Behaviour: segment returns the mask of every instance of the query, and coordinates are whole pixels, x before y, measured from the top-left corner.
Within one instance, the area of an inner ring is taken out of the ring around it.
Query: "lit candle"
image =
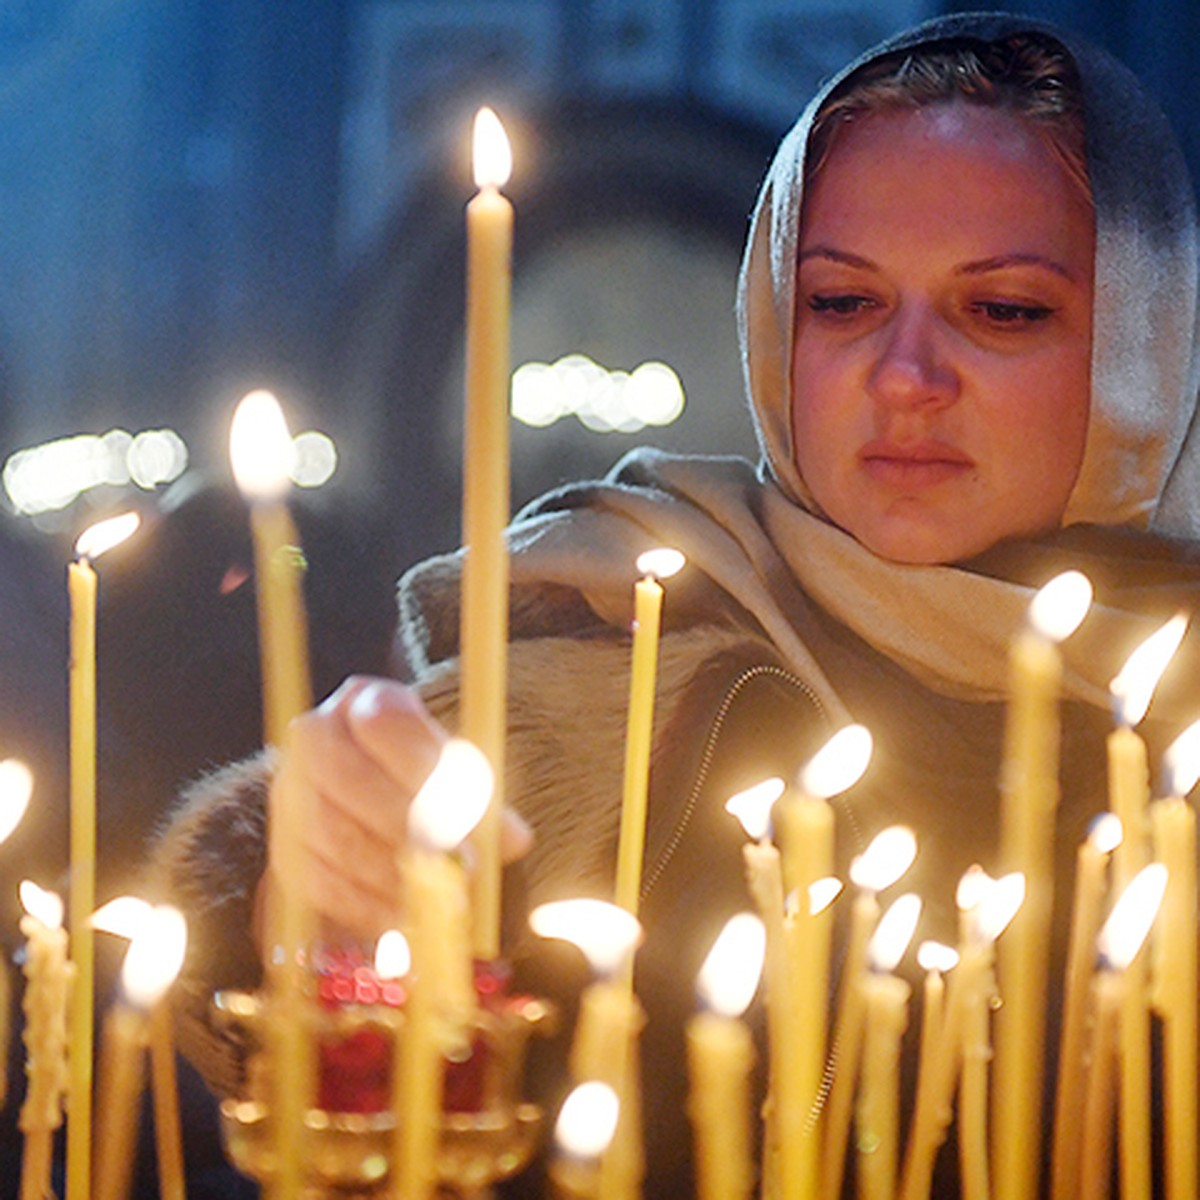
[[[936,942],[926,941],[918,947],[918,963],[925,972],[916,1097],[907,1148],[901,1194],[902,1200],[925,1200],[929,1193],[936,1154],[944,1139],[949,1115],[949,1101],[945,1095],[943,1057],[952,1059],[951,1073],[957,1069],[957,1052],[946,1054],[944,1050],[955,1044],[958,1037],[957,1018],[953,1030],[948,1019],[944,975],[959,963],[958,951]]]
[[[1167,870],[1159,863],[1144,867],[1120,894],[1101,930],[1097,944],[1100,960],[1096,999],[1097,1015],[1094,1032],[1094,1046],[1085,1107],[1083,1160],[1080,1172],[1081,1196],[1104,1196],[1108,1194],[1108,1167],[1111,1151],[1111,1085],[1112,1030],[1122,1003],[1126,973],[1139,954],[1161,906],[1167,882]],[[1120,1157],[1124,1157],[1127,1145],[1139,1146],[1144,1131],[1128,1130],[1122,1123]],[[1148,1137],[1149,1108],[1135,1118],[1147,1126],[1144,1136]],[[1126,1168],[1121,1164],[1121,1179],[1127,1178]]]
[[[27,914],[21,918],[20,928],[27,940],[25,969],[26,986],[23,1000],[27,1087],[18,1123],[24,1136],[21,1178],[21,1200],[41,1200],[49,1194],[54,1131],[61,1123],[63,1094],[67,1084],[67,999],[74,972],[67,958],[68,937],[62,926],[63,905],[59,897],[26,880],[20,886],[20,895]]]
[[[908,870],[915,858],[916,844],[912,831],[897,825],[883,830],[851,864],[850,877],[857,890],[851,913],[851,926],[837,999],[837,1012],[831,1051],[836,1066],[827,1102],[822,1173],[822,1193],[830,1200],[840,1197],[859,1071],[866,1007],[863,984],[868,964],[868,947],[879,916],[878,893],[895,884]]]
[[[898,898],[881,918],[867,948],[868,969],[863,980],[866,1027],[862,1093],[858,1109],[858,1163],[861,1200],[894,1200],[899,1142],[899,1063],[901,1039],[907,1024],[907,1006],[911,987],[892,973],[908,947],[920,915],[921,901],[913,894]]]
[[[1036,1195],[1041,1145],[1045,1010],[1054,873],[1054,824],[1058,800],[1060,655],[1056,645],[1079,626],[1091,602],[1091,585],[1079,572],[1067,572],[1050,581],[1034,598],[1027,625],[1013,641],[1010,660],[1011,687],[1002,781],[1001,858],[1006,870],[1025,874],[1028,896],[999,949],[999,986],[1005,1000],[996,1022],[995,1111],[995,1155],[1006,1167],[996,1178],[996,1200],[1028,1200]]]
[[[750,1150],[749,1076],[755,1059],[751,1032],[739,1018],[752,1000],[762,972],[766,946],[766,930],[760,917],[741,913],[726,924],[703,965],[696,987],[707,1009],[691,1019],[686,1030],[690,1081],[689,1112],[694,1129],[699,1200],[740,1200],[751,1195],[754,1179]]]
[[[628,988],[628,962],[641,938],[641,926],[628,910],[599,900],[578,899],[540,905],[530,916],[530,926],[539,936],[566,939],[581,948],[596,978],[582,993],[569,1061],[572,1078],[578,1082],[599,1081],[610,1085],[618,1097],[620,1112],[616,1131],[599,1167],[601,1200],[631,1200],[639,1194],[644,1169],[640,1131],[641,1114],[637,1081],[637,1045],[644,1019],[641,1006]]]
[[[512,170],[511,150],[503,128],[492,109],[482,108],[475,118],[473,145],[476,193],[467,206],[466,394],[463,497],[463,538],[465,549],[461,627],[460,734],[482,750],[492,767],[497,786],[491,806],[474,840],[478,856],[474,883],[475,947],[478,957],[491,960],[499,954],[500,904],[500,828],[503,799],[509,570],[504,534],[511,506],[509,472],[510,308],[513,207],[501,191]]]
[[[1165,1109],[1165,1174],[1168,1200],[1189,1200],[1199,1194],[1197,1148],[1200,1137],[1197,1120],[1197,998],[1200,993],[1197,966],[1197,849],[1196,814],[1185,798],[1200,774],[1200,722],[1195,723],[1175,740],[1164,758],[1167,797],[1154,801],[1150,808],[1155,858],[1166,867],[1169,875],[1161,913],[1155,927],[1153,947],[1153,1003],[1163,1021],[1163,1049]]]
[[[160,1195],[165,1200],[184,1200],[186,1192],[183,1160],[182,1135],[171,1011],[164,990],[149,1006],[146,1034],[150,1056],[152,1097]],[[186,947],[186,927],[180,914],[172,908],[157,909],[146,901],[130,896],[121,896],[108,902],[93,914],[89,925],[96,931],[111,933],[132,940],[140,937],[154,939],[151,945],[165,945],[165,953],[179,956],[180,962]],[[137,975],[141,970],[136,961],[130,969]]]
[[[831,914],[801,901],[787,914],[784,926],[787,1000],[777,1025],[780,1048],[770,1082],[781,1194],[804,1199],[818,1194],[820,1183],[823,1115],[818,1102],[825,1065],[831,924]],[[828,800],[854,785],[869,765],[872,746],[870,732],[860,725],[849,725],[836,732],[802,769],[798,789],[776,805],[785,892],[805,899],[816,882],[830,876],[833,868],[833,814]]]
[[[643,576],[635,586],[635,609],[622,802],[615,895],[615,902],[636,916],[638,910],[644,851],[648,787],[663,590],[659,580],[676,574],[684,564],[684,556],[677,551],[665,548],[647,552],[638,557],[637,566]]]
[[[466,873],[453,853],[481,820],[491,797],[493,782],[489,761],[473,743],[455,737],[443,745],[438,762],[408,808],[408,838],[400,863],[408,941],[412,961],[401,1063],[401,1103],[395,1108],[394,1195],[405,1200],[421,1200],[434,1194],[438,1178],[437,1148],[441,1121],[441,1099],[445,1054],[463,1052],[469,1044],[468,1028],[476,1007],[473,977]]]
[[[1114,813],[1099,816],[1078,851],[1063,1007],[1063,1022],[1056,1093],[1052,1163],[1052,1194],[1055,1200],[1075,1200],[1078,1192],[1085,1072],[1085,1047],[1088,1017],[1088,1004],[1096,938],[1099,932],[1107,863],[1122,836],[1122,823]]]
[[[4,842],[20,821],[27,807],[32,794],[33,780],[31,772],[25,764],[15,759],[0,760],[0,842]],[[10,1026],[11,986],[7,956],[0,957],[0,1109],[4,1106],[7,1096],[8,1073],[2,1064],[7,1064],[11,1032]]]
[[[1019,872],[992,881],[983,871],[969,871],[960,883],[957,897],[962,928],[962,952],[958,975],[962,990],[957,1000],[961,1005],[959,1058],[961,1062],[959,1137],[963,1200],[986,1200],[990,1193],[988,1149],[988,1067],[991,1057],[989,1015],[997,990],[994,972],[994,945],[1001,932],[1008,928],[1024,902],[1027,883]]]
[[[556,1156],[551,1171],[556,1190],[567,1200],[582,1200],[595,1194],[596,1165],[608,1149],[614,1136],[619,1118],[619,1099],[614,1089],[606,1083],[592,1080],[577,1085],[568,1095],[561,1108],[555,1127]]]
[[[307,628],[301,585],[303,560],[296,531],[283,499],[289,487],[294,448],[281,408],[272,393],[257,390],[244,397],[235,411],[230,432],[230,460],[238,488],[250,504],[263,698],[264,742],[284,750],[289,723],[311,705]],[[307,874],[303,848],[304,833],[311,825],[311,789],[295,778],[284,753],[270,791],[268,818],[268,885],[265,915],[266,975],[273,1015],[267,1026],[266,1051],[270,1062],[272,1122],[280,1165],[274,1187],[278,1200],[294,1200],[302,1190],[305,1115],[315,1093],[316,1055],[305,1023],[307,956],[314,921],[302,886]]]
[[[116,1000],[105,1019],[97,1109],[101,1123],[98,1131],[95,1200],[126,1200],[135,1153],[149,1033],[149,1011],[158,1004],[180,970],[186,948],[186,924],[180,911],[166,906],[153,907],[132,938],[122,970],[123,998]],[[182,1194],[182,1177],[164,1179],[164,1193]]]
[[[1110,685],[1118,725],[1108,738],[1109,793],[1111,809],[1122,822],[1123,838],[1114,853],[1114,884],[1121,891],[1149,860],[1147,817],[1149,782],[1146,746],[1134,728],[1146,712],[1158,682],[1188,627],[1186,615],[1172,618],[1136,648]],[[1148,961],[1141,956],[1126,971],[1119,1020],[1120,1111],[1122,1192],[1131,1196],[1148,1195],[1151,1187],[1151,1149],[1149,1125],[1142,1115],[1149,1111],[1151,1100],[1150,1057],[1150,1014],[1147,1002]]]
[[[767,1123],[764,1155],[766,1177],[777,1180],[782,1169],[781,1158],[783,1139],[780,1132],[780,1090],[777,1083],[789,1068],[784,1022],[790,1008],[788,947],[785,942],[785,899],[780,853],[770,840],[772,807],[787,789],[784,780],[772,777],[729,798],[724,808],[738,819],[751,841],[743,847],[743,858],[748,888],[764,924],[768,1039],[768,1099],[763,1111]]]
[[[81,534],[75,546],[78,559],[67,567],[70,610],[70,879],[68,929],[76,975],[70,998],[69,1037],[70,1043],[67,1148],[67,1200],[91,1200],[91,1136],[94,999],[94,943],[88,920],[95,905],[96,801],[96,576],[90,561],[127,539],[141,523],[137,513],[128,513],[96,523]]]

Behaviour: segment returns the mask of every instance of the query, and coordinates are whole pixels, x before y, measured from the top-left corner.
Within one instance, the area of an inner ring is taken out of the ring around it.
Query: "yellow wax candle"
[[[1141,955],[1127,968],[1118,1020],[1120,1053],[1118,1057],[1119,1091],[1120,1166],[1123,1193],[1130,1196],[1149,1196],[1151,1184],[1151,1142],[1148,1116],[1151,1100],[1150,1057],[1150,1016],[1147,1000],[1147,961]],[[1108,735],[1108,755],[1110,808],[1122,822],[1123,838],[1114,853],[1114,886],[1122,891],[1148,860],[1146,809],[1149,798],[1149,776],[1145,743],[1132,728],[1121,726]]]
[[[643,865],[650,765],[663,591],[659,579],[674,575],[683,565],[683,556],[676,551],[664,548],[639,555],[637,566],[645,575],[635,584],[633,637],[621,814],[614,902],[635,916],[638,911]]]
[[[408,840],[399,862],[412,966],[398,1088],[395,1092],[394,1194],[410,1200],[431,1196],[437,1181],[442,1084],[445,1053],[465,1051],[469,1040],[466,1032],[476,1007],[468,922],[467,881],[462,865],[450,854],[472,830],[487,809],[493,786],[492,771],[481,749],[458,737],[445,743],[435,767],[408,808]]]
[[[279,1200],[293,1200],[301,1194],[304,1170],[303,1147],[305,1114],[315,1090],[315,1056],[306,1019],[308,998],[306,957],[312,936],[312,916],[304,894],[306,867],[302,841],[310,821],[312,795],[288,770],[286,747],[289,723],[311,705],[307,628],[301,586],[303,563],[296,531],[283,500],[289,486],[293,446],[281,408],[272,393],[257,390],[245,396],[236,409],[230,430],[230,456],[237,485],[250,504],[255,560],[255,582],[262,681],[264,741],[284,751],[269,797],[269,884],[266,909],[267,983],[272,1011],[265,1042],[270,1066],[272,1122],[278,1167],[272,1189]]]
[[[151,1009],[148,1032],[157,1165],[161,1200],[185,1200],[186,1192],[181,1124],[171,1008],[167,1002],[161,1000]]]
[[[127,1196],[136,1151],[147,1047],[152,1054],[153,1096],[160,1180],[159,1191],[165,1200],[182,1200],[184,1193],[181,1135],[169,1011],[164,995],[181,968],[186,950],[187,928],[181,912],[168,906],[155,906],[124,896],[96,914],[95,927],[131,937],[122,972],[122,995],[112,1006],[105,1021],[101,1057],[98,1110],[101,1123],[97,1141],[96,1200],[122,1200]]]
[[[1052,1162],[1052,1194],[1055,1200],[1075,1200],[1078,1190],[1085,1077],[1085,1047],[1096,936],[1099,932],[1108,858],[1122,834],[1121,822],[1114,814],[1099,818],[1077,853],[1074,894],[1063,1010],[1063,1024],[1056,1091]]]
[[[790,1096],[785,1081],[788,1063],[784,1017],[789,1008],[787,950],[784,943],[784,900],[781,861],[778,849],[765,839],[748,843],[742,848],[748,888],[764,924],[768,1043],[768,1090],[764,1113],[767,1125],[764,1149],[765,1171],[768,1178],[779,1180],[781,1169],[780,1105],[789,1103]]]
[[[831,875],[833,864],[833,813],[827,800],[802,793],[784,798],[777,806],[783,850],[783,886],[797,901],[784,918],[783,932],[786,978],[786,1002],[779,1024],[784,1065],[775,1080],[778,1108],[782,1194],[799,1199],[818,1196],[821,1165],[822,1131],[817,1102],[825,1066],[831,923],[828,911],[812,913],[808,896],[812,884]]]
[[[991,1003],[995,988],[991,966],[992,952],[989,946],[976,948],[973,952],[981,961],[963,974],[971,986],[963,993],[961,1060],[962,1064],[959,1137],[963,1200],[987,1200],[991,1193],[988,1153],[988,1068],[992,1055],[989,1022]],[[1005,1163],[1004,1170],[1008,1170],[1011,1164]]]
[[[91,1200],[90,1170],[94,999],[94,939],[87,920],[95,906],[96,796],[96,662],[95,658],[96,576],[89,562],[83,559],[68,566],[68,584],[71,616],[70,637],[70,845],[71,879],[68,922],[76,979],[70,1002],[69,1039],[71,1044],[67,1144],[67,1200]]]
[[[608,1084],[618,1096],[619,1110],[616,1132],[602,1158],[600,1170],[600,1194],[606,1200],[635,1197],[639,1194],[644,1168],[640,1129],[640,1102],[637,1075],[637,1045],[644,1019],[640,1005],[622,980],[598,980],[581,994],[579,1015],[570,1055],[571,1076],[579,1082],[596,1081]]]
[[[868,967],[861,984],[865,1009],[865,1044],[863,1080],[858,1109],[857,1159],[862,1200],[894,1200],[899,1145],[899,1068],[900,1042],[907,1023],[907,1006],[911,988],[892,974],[910,944],[921,910],[921,901],[911,893],[896,900],[880,920],[867,948]]]
[[[105,1021],[102,1041],[97,1110],[101,1121],[97,1141],[95,1200],[126,1200],[136,1150],[138,1123],[145,1071],[144,1054],[147,1036],[147,1028],[144,1014],[119,1001],[110,1010]]]
[[[1095,982],[1095,1016],[1090,1049],[1083,1117],[1083,1137],[1079,1172],[1080,1196],[1093,1200],[1106,1200],[1110,1192],[1114,1094],[1113,1082],[1117,1016],[1120,1007],[1121,977],[1117,972],[1107,970],[1100,973]]]
[[[1110,1000],[1123,1011],[1128,1001],[1125,993],[1135,984],[1138,991],[1144,991],[1143,972],[1130,972],[1129,968],[1138,958],[1161,905],[1167,882],[1167,870],[1160,864],[1151,864],[1138,873],[1119,896],[1103,926],[1097,943],[1104,975],[1120,972],[1120,985],[1108,985],[1101,996],[1101,1008],[1110,998],[1108,993],[1117,992]],[[1127,1127],[1125,1107],[1122,1097],[1122,1122],[1120,1128],[1120,1168],[1123,1195],[1149,1195],[1149,1180],[1145,1181],[1146,1192],[1125,1192],[1125,1185],[1128,1180],[1141,1187],[1140,1163],[1125,1163],[1128,1153],[1137,1153],[1144,1142],[1148,1143],[1150,1114],[1148,1106],[1143,1112],[1130,1114],[1129,1119],[1138,1122],[1137,1128]],[[1140,1053],[1140,1048],[1121,1045],[1121,1053]],[[1087,1186],[1089,1169],[1085,1161],[1083,1183]],[[1145,1003],[1145,996],[1139,996],[1139,1002]]]
[[[862,1094],[858,1111],[858,1129],[860,1192],[861,1200],[894,1200],[899,1144],[899,1064],[901,1040],[907,1024],[907,1005],[911,988],[907,983],[894,975],[870,972],[864,980],[866,1023]]]
[[[952,986],[951,997],[947,999],[944,972],[958,966],[959,954],[951,948],[932,942],[924,942],[918,952],[919,963],[926,971],[923,996],[921,1037],[919,1050],[916,1100],[906,1149],[905,1166],[900,1194],[903,1200],[925,1200],[929,1193],[936,1154],[943,1141],[950,1110],[949,1094],[957,1071],[958,1045],[960,1041],[961,1003],[956,997],[958,989]],[[959,979],[961,971],[952,978]]]
[[[865,998],[861,985],[865,974],[867,945],[879,915],[879,907],[873,891],[862,891],[855,899],[852,910],[850,933],[839,986],[836,1017],[830,1051],[836,1065],[825,1111],[826,1123],[823,1135],[824,1149],[822,1160],[822,1195],[828,1200],[836,1200],[840,1197],[860,1061],[865,1014]]]
[[[508,414],[510,389],[510,305],[513,208],[501,191],[511,172],[511,154],[504,130],[492,110],[484,108],[475,119],[474,168],[477,193],[467,205],[466,396],[463,497],[463,537],[465,553],[461,615],[460,733],[485,753],[498,783],[489,810],[474,837],[478,858],[475,876],[475,952],[481,958],[494,959],[499,951],[500,903],[500,826],[503,798],[508,610],[508,561],[504,533],[510,510]]]
[[[688,1111],[694,1128],[699,1200],[744,1200],[751,1194],[754,1178],[750,1156],[749,1076],[755,1056],[749,1030],[739,1019],[753,997],[763,970],[767,932],[762,919],[746,912],[729,919],[707,957],[697,980],[697,991],[708,1009],[689,1021],[687,1037],[690,1086]]]
[[[1156,859],[1166,866],[1168,873],[1167,889],[1155,931],[1154,1003],[1164,1022],[1163,1039],[1165,1134],[1165,1172],[1168,1200],[1186,1200],[1199,1195],[1197,1149],[1200,1137],[1197,1120],[1197,998],[1200,993],[1197,970],[1197,893],[1196,870],[1197,842],[1195,812],[1184,799],[1175,797],[1154,801],[1150,809]]]
[[[1054,823],[1059,794],[1059,695],[1062,665],[1056,643],[1073,631],[1086,612],[1091,596],[1090,583],[1075,571],[1058,576],[1039,592],[1030,611],[1030,625],[1015,637],[1010,655],[1010,693],[1002,781],[1001,855],[1005,871],[1025,874],[1026,899],[999,947],[999,988],[1005,1000],[996,1022],[994,1154],[1006,1167],[995,1179],[997,1200],[1032,1200],[1037,1190],[1041,1140],[1046,992],[1054,882]]]
[[[839,990],[838,1007],[831,1057],[835,1067],[827,1106],[822,1169],[822,1194],[831,1200],[840,1196],[858,1072],[865,1007],[860,983],[867,959],[867,946],[880,912],[875,894],[896,882],[910,867],[916,855],[916,841],[910,829],[895,825],[878,834],[863,853],[851,861],[850,879],[860,890],[852,909],[848,948]]]
[[[750,1030],[739,1020],[705,1011],[692,1018],[686,1030],[690,1081],[689,1110],[695,1132],[699,1200],[743,1200],[751,1195],[754,1179],[750,1156],[749,1077],[755,1057]]]
[[[650,755],[654,712],[658,645],[663,589],[656,579],[646,576],[635,584],[635,610],[629,702],[627,716],[626,750],[615,897],[616,904],[637,915],[644,849]]]
[[[33,790],[33,779],[28,767],[16,759],[0,760],[0,842],[4,841],[20,821],[28,805]],[[11,998],[11,979],[7,960],[0,957],[0,1064],[7,1064],[11,1034],[10,1018]],[[8,1085],[7,1070],[0,1067],[0,1110],[6,1102]]]
[[[67,959],[68,936],[61,926],[61,900],[25,881],[21,887],[22,900],[29,912],[20,920],[20,928],[27,940],[23,1005],[25,1024],[23,1038],[26,1049],[26,1094],[19,1118],[19,1126],[24,1136],[21,1181],[21,1200],[42,1200],[49,1192],[54,1132],[62,1122],[62,1098],[67,1085],[67,1002],[74,969]]]
[[[619,1115],[619,1099],[610,1085],[597,1081],[589,1081],[575,1086],[563,1104],[555,1128],[556,1153],[550,1173],[554,1189],[553,1194],[561,1200],[590,1200],[597,1195],[598,1179],[597,1161],[609,1147],[615,1132]]]

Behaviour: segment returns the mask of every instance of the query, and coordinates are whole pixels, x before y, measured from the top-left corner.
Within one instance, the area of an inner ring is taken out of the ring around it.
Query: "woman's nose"
[[[944,407],[955,402],[959,393],[959,381],[957,373],[946,357],[938,335],[936,314],[927,310],[916,309],[899,313],[881,332],[883,338],[868,380],[868,392],[877,403],[902,408]]]

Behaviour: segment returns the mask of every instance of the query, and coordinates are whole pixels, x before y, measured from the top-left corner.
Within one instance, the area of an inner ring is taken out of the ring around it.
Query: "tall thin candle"
[[[511,506],[509,473],[510,307],[513,207],[500,190],[509,179],[512,163],[509,142],[493,110],[483,107],[476,116],[474,135],[474,175],[478,191],[467,206],[466,398],[463,487],[463,537],[465,553],[461,615],[461,693],[460,733],[484,752],[496,778],[495,795],[473,839],[478,856],[474,880],[474,941],[477,956],[491,960],[499,953],[500,901],[500,841],[506,726],[506,652],[508,621],[508,560],[504,534]]]
[[[88,921],[95,906],[96,802],[96,612],[97,578],[90,561],[130,536],[141,521],[135,512],[104,520],[86,529],[76,543],[77,560],[67,567],[71,619],[69,687],[70,697],[70,841],[71,885],[69,894],[68,929],[76,975],[70,999],[69,1038],[71,1048],[67,1140],[67,1200],[91,1200],[91,1133],[94,1027],[94,940]]]
[[[632,914],[637,915],[642,873],[647,807],[648,787],[663,590],[659,580],[674,575],[684,564],[683,556],[670,548],[647,552],[639,557],[637,565],[643,576],[635,586],[635,612],[626,741],[626,748],[615,896],[616,903]]]
[[[271,392],[255,391],[243,398],[234,414],[230,435],[230,457],[237,485],[251,505],[264,718],[264,741],[284,751],[289,723],[311,704],[306,621],[301,586],[302,559],[299,541],[284,501],[294,452],[282,411]],[[315,1092],[315,1055],[304,1019],[307,953],[312,939],[312,915],[302,887],[306,874],[302,839],[310,824],[311,790],[293,775],[284,752],[269,795],[269,885],[266,908],[267,982],[275,1017],[268,1025],[273,1120],[279,1165],[273,1189],[279,1200],[291,1200],[302,1192],[302,1148],[305,1114]]]
[[[1164,764],[1168,797],[1154,801],[1150,807],[1152,835],[1156,858],[1167,867],[1168,881],[1162,911],[1154,931],[1152,1000],[1163,1021],[1163,1058],[1166,1125],[1165,1134],[1165,1174],[1168,1200],[1184,1200],[1200,1193],[1198,1182],[1198,1112],[1197,1011],[1200,983],[1197,960],[1197,846],[1196,813],[1184,797],[1194,786],[1200,770],[1200,721],[1181,734],[1167,751]]]
[[[1028,627],[1019,632],[1011,648],[1011,686],[1002,780],[1001,857],[1005,870],[1024,873],[1028,889],[1025,902],[1000,946],[998,960],[999,987],[1005,1003],[997,1015],[993,1135],[995,1160],[1007,1164],[995,1179],[997,1200],[1031,1200],[1036,1195],[1041,1145],[1045,1016],[1054,879],[1054,827],[1058,798],[1060,656],[1056,644],[1075,630],[1085,615],[1091,599],[1091,585],[1079,572],[1068,572],[1050,581],[1033,599]]]

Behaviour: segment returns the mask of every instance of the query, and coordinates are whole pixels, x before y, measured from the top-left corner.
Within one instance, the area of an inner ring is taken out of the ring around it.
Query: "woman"
[[[1035,588],[1069,565],[1086,569],[1100,602],[1068,653],[1060,843],[1069,855],[1103,798],[1102,737],[1108,722],[1107,684],[1135,643],[1197,592],[1192,551],[1165,535],[1195,536],[1200,525],[1196,454],[1188,438],[1196,396],[1196,223],[1187,175],[1161,118],[1126,72],[1106,56],[1021,18],[953,17],[918,28],[871,52],[823,89],[782,144],[758,201],[739,287],[740,340],[763,462],[633,453],[604,482],[568,486],[531,506],[513,527],[509,799],[534,831],[525,869],[533,900],[611,888],[627,676],[632,563],[640,550],[667,543],[686,552],[690,568],[670,584],[661,665],[643,909],[649,940],[639,960],[639,992],[651,1012],[645,1049],[651,1114],[648,1195],[682,1194],[688,1184],[679,1034],[696,968],[726,914],[744,905],[736,829],[721,809],[726,795],[769,774],[789,774],[837,725],[856,718],[874,731],[877,752],[867,779],[839,805],[841,853],[850,854],[878,828],[903,819],[922,839],[918,887],[934,909],[928,935],[948,938],[952,884],[971,861],[993,865],[1007,647]],[[367,938],[389,919],[405,802],[429,769],[455,709],[458,557],[419,566],[402,582],[400,652],[416,693],[384,681],[352,680],[299,725],[294,768],[316,795],[320,817],[311,841],[311,897],[330,925]],[[195,923],[198,955],[187,986],[197,1006],[218,982],[251,982],[258,972],[248,912],[262,862],[261,787],[241,768],[197,791],[161,844],[158,861]],[[1156,708],[1165,737],[1191,717],[1183,687],[1166,683]]]

